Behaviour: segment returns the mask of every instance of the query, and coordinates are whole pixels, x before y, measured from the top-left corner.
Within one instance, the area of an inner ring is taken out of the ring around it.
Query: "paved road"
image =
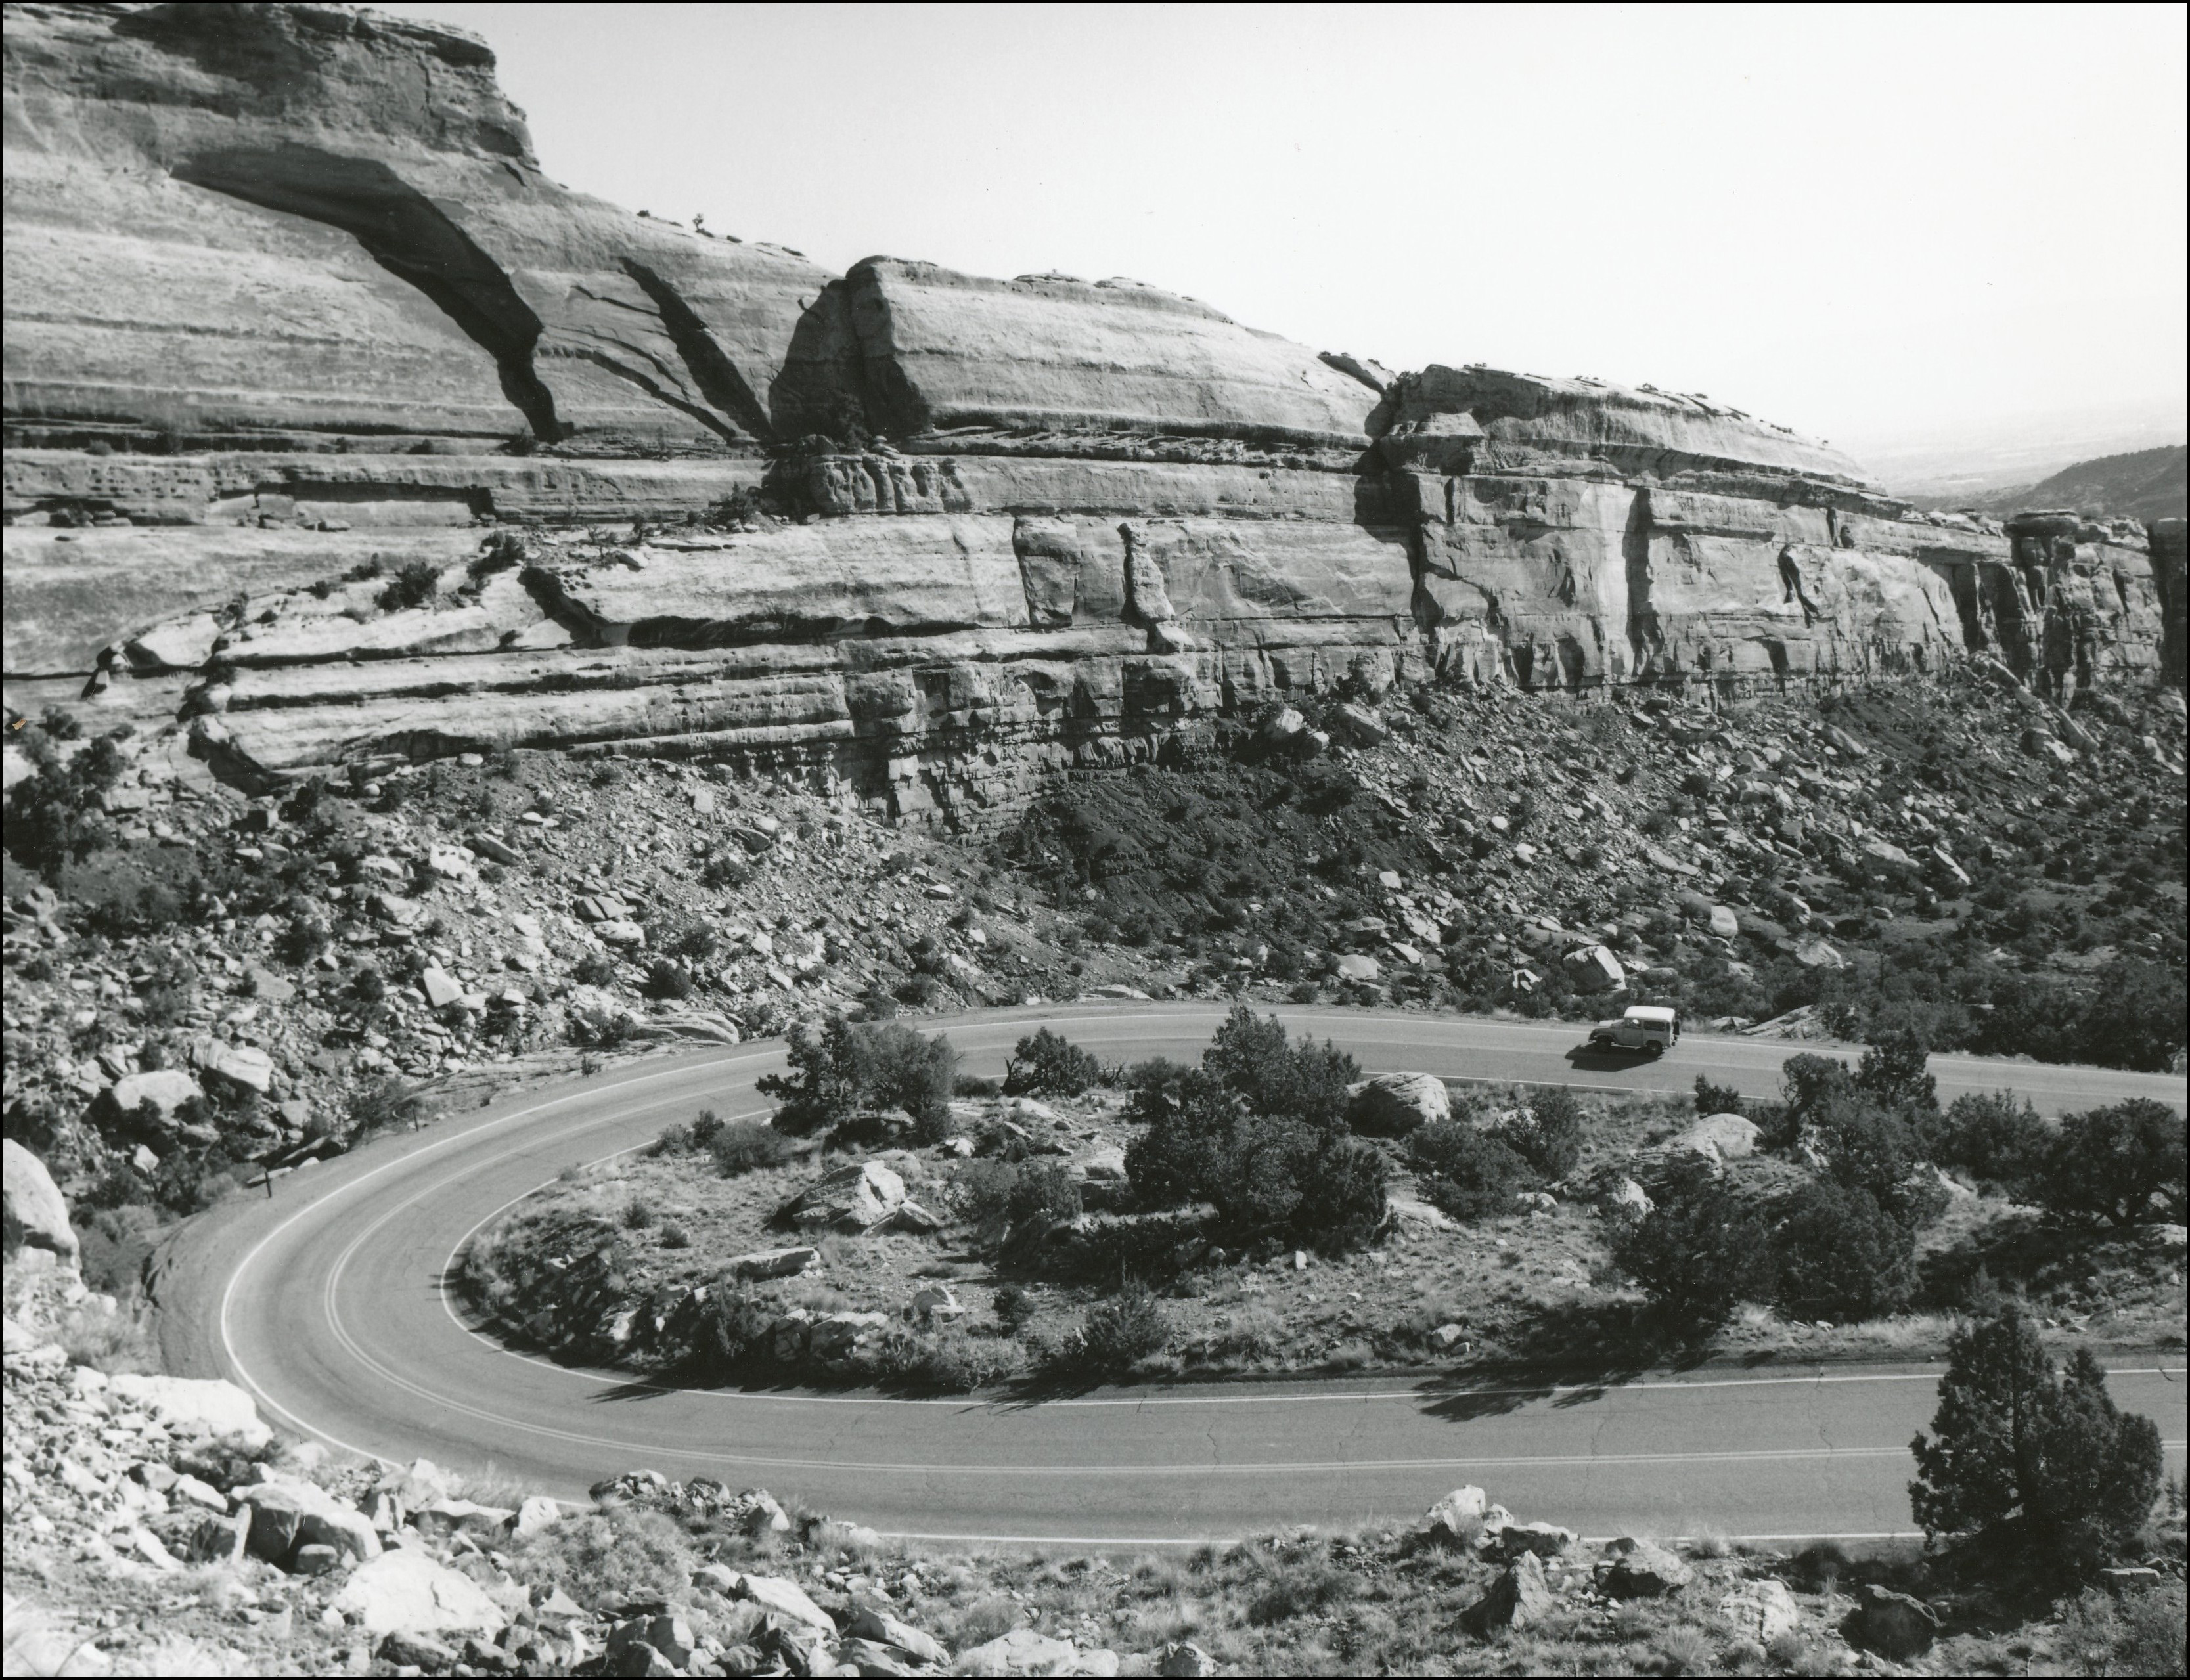
[[[440,1286],[451,1256],[472,1229],[568,1166],[633,1147],[706,1104],[729,1116],[766,1111],[752,1081],[783,1063],[780,1043],[667,1058],[519,1098],[283,1179],[271,1201],[239,1200],[192,1223],[160,1258],[164,1340],[175,1369],[239,1380],[287,1427],[366,1454],[502,1471],[538,1490],[576,1498],[597,1477],[639,1466],[760,1484],[899,1534],[1155,1543],[1308,1524],[1410,1519],[1455,1484],[1478,1482],[1523,1515],[1550,1517],[1589,1533],[1877,1534],[1906,1530],[1907,1441],[1933,1409],[1933,1374],[1921,1367],[1706,1371],[1598,1390],[1482,1390],[1397,1379],[1098,1392],[1037,1405],[654,1388],[510,1353],[466,1325]],[[1623,1089],[1681,1089],[1699,1073],[1763,1094],[1785,1047],[1692,1036],[1664,1064],[1569,1072],[1570,1029],[1347,1011],[1283,1010],[1291,1025],[1331,1036],[1374,1071],[1410,1066],[1460,1078],[1561,1077]],[[1108,1057],[1193,1053],[1222,1014],[1202,1005],[994,1013],[944,1023],[973,1067],[994,1069],[1037,1015]],[[1944,1092],[2011,1082],[2051,1108],[2144,1093],[2181,1104],[2182,1081],[1948,1059],[1938,1065]],[[2157,1418],[2178,1464],[2187,1424],[2180,1354],[2116,1371],[2117,1397]]]

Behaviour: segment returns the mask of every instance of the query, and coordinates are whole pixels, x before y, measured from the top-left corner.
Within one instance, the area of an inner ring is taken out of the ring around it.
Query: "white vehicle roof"
[[[1624,1019],[1632,1021],[1671,1024],[1676,1019],[1677,1012],[1671,1007],[1659,1006],[1631,1006],[1625,1012]]]

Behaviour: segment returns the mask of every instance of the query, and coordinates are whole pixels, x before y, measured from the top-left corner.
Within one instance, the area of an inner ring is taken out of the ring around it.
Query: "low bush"
[[[1690,1334],[1705,1332],[1721,1325],[1743,1300],[1769,1300],[1773,1293],[1774,1264],[1768,1230],[1758,1209],[1723,1181],[1700,1169],[1691,1169],[1659,1188],[1653,1214],[1619,1230],[1613,1240],[1614,1261],[1636,1281],[1676,1328]]]
[[[752,867],[743,859],[728,851],[718,851],[709,855],[702,868],[701,877],[704,884],[712,888],[736,888],[748,884],[752,877]]]
[[[1083,1209],[1081,1188],[1064,1163],[1048,1158],[1013,1162],[991,1159],[971,1162],[954,1180],[952,1195],[982,1242],[1001,1242],[1008,1231],[1037,1219],[1075,1217]]]
[[[722,1125],[705,1144],[720,1172],[729,1178],[781,1165],[790,1159],[795,1149],[794,1143],[766,1121],[755,1121]]]
[[[882,1382],[916,1390],[966,1393],[1006,1381],[1018,1371],[1021,1353],[1013,1342],[950,1328],[930,1335],[905,1328],[890,1333],[874,1358],[875,1375]]]
[[[1061,1345],[1057,1359],[1068,1370],[1083,1375],[1123,1374],[1142,1360],[1162,1352],[1169,1342],[1172,1326],[1158,1299],[1144,1285],[1132,1281],[1109,1300],[1089,1308],[1080,1326]]]
[[[1486,1134],[1465,1121],[1437,1121],[1420,1127],[1410,1138],[1410,1153],[1420,1175],[1424,1197],[1450,1217],[1469,1223],[1513,1211],[1514,1196],[1534,1183],[1528,1162],[1502,1139]]]
[[[657,958],[650,964],[644,990],[646,996],[664,1001],[680,1001],[689,996],[695,989],[695,979],[688,969],[666,958]]]
[[[797,1134],[846,1127],[865,1110],[899,1108],[913,1119],[916,1138],[939,1142],[948,1129],[950,1100],[956,1077],[956,1053],[946,1037],[928,1038],[901,1023],[859,1024],[840,1016],[831,1018],[819,1032],[793,1036],[789,1049],[791,1073],[763,1076],[757,1088],[780,1099],[776,1124]]]
[[[413,560],[400,566],[377,599],[381,610],[391,612],[419,607],[434,598],[439,590],[440,570],[425,560]]]
[[[2057,1656],[2070,1674],[2100,1677],[2178,1677],[2186,1674],[2186,1595],[2182,1582],[2172,1581],[2119,1598],[2100,1587],[2087,1588],[2063,1610],[2056,1646]]]
[[[725,1127],[719,1115],[713,1109],[703,1109],[692,1122],[673,1124],[659,1134],[651,1152],[656,1155],[689,1154],[710,1148]]]
[[[352,1139],[360,1139],[383,1131],[412,1128],[423,1122],[428,1112],[424,1098],[416,1090],[394,1076],[387,1076],[365,1086],[350,1098],[345,1114],[344,1134]]]
[[[1037,1315],[1036,1304],[1029,1291],[1018,1285],[1006,1284],[995,1292],[993,1305],[998,1321],[1008,1333],[1017,1337]]]
[[[1353,1137],[1344,1118],[1347,1087],[1359,1074],[1353,1061],[1328,1044],[1291,1043],[1275,1018],[1259,1020],[1244,1007],[1234,1008],[1196,1069],[1158,1059],[1131,1070],[1129,1116],[1146,1128],[1127,1149],[1127,1174],[1143,1206],[1164,1207],[1194,1202],[1214,1203],[1222,1224],[1245,1239],[1289,1238],[1336,1252],[1363,1243],[1380,1227],[1387,1207],[1382,1158],[1371,1146]]]
[[[1790,1315],[1807,1320],[1859,1320],[1898,1312],[1906,1307],[1916,1287],[1914,1233],[1883,1210],[1868,1190],[1821,1178],[1796,1191],[1783,1207],[1774,1240],[1778,1299]]]
[[[1544,1181],[1563,1179],[1580,1164],[1585,1124],[1584,1110],[1569,1088],[1563,1086],[1539,1089],[1530,1099],[1526,1121],[1503,1128],[1502,1139]]]
[[[620,1609],[627,1601],[678,1599],[689,1592],[691,1573],[699,1560],[678,1523],[662,1513],[624,1507],[605,1513],[580,1513],[541,1530],[513,1547],[523,1564],[524,1578],[560,1589],[586,1608]]]
[[[1699,1116],[1723,1113],[1745,1114],[1744,1097],[1737,1088],[1714,1085],[1707,1076],[1699,1074],[1694,1083],[1694,1107]]]
[[[1003,1088],[1006,1094],[1079,1096],[1099,1082],[1103,1071],[1097,1057],[1045,1027],[1018,1041],[1007,1070]]]
[[[100,809],[101,797],[118,780],[126,761],[114,736],[103,736],[65,758],[54,743],[51,729],[43,726],[19,730],[14,736],[34,768],[8,791],[5,800],[5,850],[17,863],[39,872],[49,882],[58,882],[65,864],[82,860],[111,841],[113,832]]]
[[[2186,1117],[2153,1098],[2132,1098],[2110,1106],[2064,1117],[2058,1134],[2046,1149],[2034,1188],[2036,1198],[2054,1217],[2070,1223],[2106,1223],[2119,1227],[2162,1221],[2181,1223],[2186,1213]]]
[[[1249,1597],[1245,1611],[1250,1626],[1269,1626],[1302,1615],[1326,1613],[1346,1605],[1359,1594],[1361,1583],[1355,1575],[1334,1565],[1326,1557],[1313,1556],[1286,1559],[1276,1565]]]
[[[1993,1183],[2018,1195],[2042,1166],[2055,1134],[2028,1099],[2018,1100],[2012,1091],[1960,1096],[1947,1109],[1933,1133],[1932,1154],[1942,1164],[1960,1166],[1981,1180]]]

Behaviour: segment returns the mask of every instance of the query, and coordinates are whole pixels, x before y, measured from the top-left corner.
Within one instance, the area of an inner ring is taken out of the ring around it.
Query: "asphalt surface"
[[[1409,1521],[1456,1484],[1477,1482],[1523,1518],[1546,1517],[1590,1534],[1716,1532],[1737,1536],[1878,1535],[1908,1530],[1909,1441],[1935,1407],[1935,1373],[1926,1366],[1710,1369],[1591,1388],[1479,1388],[1410,1377],[1104,1390],[1024,1403],[659,1388],[508,1351],[468,1325],[441,1284],[453,1254],[474,1229],[570,1166],[634,1148],[706,1105],[730,1118],[767,1112],[752,1084],[784,1059],[776,1042],[646,1059],[617,1073],[543,1088],[281,1179],[270,1200],[239,1200],[189,1223],[158,1257],[156,1286],[170,1368],[241,1382],[276,1423],[362,1454],[502,1473],[536,1490],[578,1499],[594,1479],[636,1467],[766,1487],[891,1533],[992,1540],[1164,1543],[1308,1524]],[[1291,1027],[1332,1037],[1371,1071],[1410,1068],[1455,1078],[1558,1080],[1597,1088],[1686,1092],[1699,1072],[1760,1096],[1772,1092],[1788,1045],[1691,1036],[1659,1063],[1574,1061],[1574,1028],[1336,1010],[1279,1009]],[[1211,1005],[1134,1005],[990,1013],[940,1021],[974,1071],[998,1070],[1013,1042],[1039,1019],[1110,1059],[1196,1053],[1223,1013]],[[2010,1084],[2050,1110],[2146,1094],[2182,1106],[2183,1078],[1936,1057],[1942,1096]],[[2122,1361],[2112,1378],[2120,1404],[2155,1416],[2179,1467],[2187,1425],[2181,1354]]]

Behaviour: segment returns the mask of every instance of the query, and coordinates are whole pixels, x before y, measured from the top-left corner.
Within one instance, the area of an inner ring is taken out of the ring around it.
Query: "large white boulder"
[[[383,1549],[368,1517],[312,1483],[298,1479],[275,1476],[235,1490],[235,1500],[252,1512],[251,1548],[269,1561],[279,1562],[298,1547],[318,1545],[331,1547],[338,1557],[361,1562],[377,1557]]]
[[[4,1254],[12,1268],[24,1248],[49,1253],[59,1265],[74,1270],[79,1261],[78,1241],[70,1224],[67,1206],[42,1160],[13,1139],[0,1140],[0,1216],[4,1216]]]
[[[1728,1111],[1699,1118],[1668,1143],[1669,1149],[1692,1152],[1724,1161],[1744,1159],[1754,1154],[1761,1128],[1744,1116]]]
[[[1800,1609],[1788,1587],[1778,1579],[1767,1579],[1744,1582],[1719,1600],[1718,1611],[1740,1632],[1760,1644],[1769,1646],[1773,1640],[1800,1627]]]
[[[792,1223],[803,1227],[826,1223],[852,1229],[865,1229],[893,1214],[905,1200],[906,1192],[901,1175],[873,1161],[829,1172],[803,1193],[786,1209]]]
[[[729,1595],[755,1603],[766,1610],[790,1618],[833,1636],[837,1631],[834,1620],[817,1605],[797,1583],[786,1578],[739,1573],[728,1584]]]
[[[477,1582],[417,1550],[388,1551],[355,1568],[332,1608],[356,1620],[377,1638],[392,1632],[492,1634],[504,1626],[505,1613]]]
[[[201,1431],[215,1438],[235,1438],[253,1450],[270,1442],[273,1432],[260,1418],[250,1394],[224,1380],[188,1379],[166,1376],[124,1373],[111,1376],[108,1392],[150,1412],[173,1432],[187,1434]]]
[[[960,1651],[955,1670],[961,1675],[977,1677],[1067,1676],[1116,1672],[1117,1658],[1107,1650],[1081,1651],[1065,1641],[1024,1627],[1013,1629],[999,1637]]]
[[[1356,1129],[1381,1135],[1402,1135],[1426,1124],[1447,1121],[1452,1115],[1450,1090],[1442,1080],[1424,1073],[1400,1072],[1381,1075],[1350,1087],[1347,1116]]]
[[[128,1075],[116,1081],[112,1089],[112,1098],[116,1109],[126,1115],[146,1111],[155,1124],[167,1125],[185,1104],[202,1098],[202,1088],[189,1074],[179,1069],[164,1069]]]

